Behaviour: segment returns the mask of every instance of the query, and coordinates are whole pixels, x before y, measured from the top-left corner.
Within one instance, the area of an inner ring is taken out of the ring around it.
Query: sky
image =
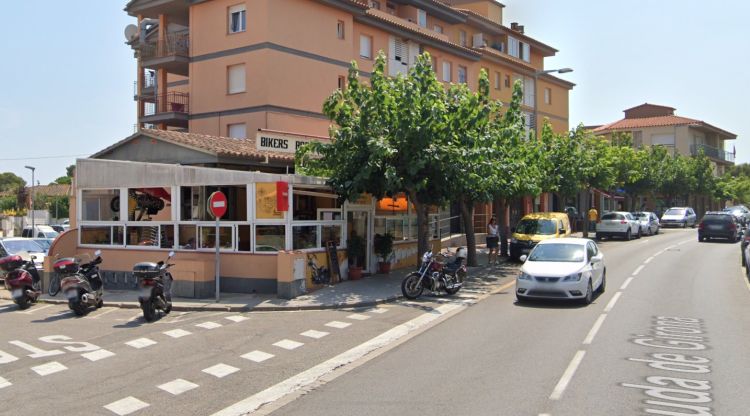
[[[570,94],[570,124],[601,125],[621,119],[623,110],[646,102],[674,107],[677,115],[699,119],[739,135],[735,143],[738,163],[750,163],[750,125],[746,114],[750,97],[750,47],[749,2],[736,0],[701,1],[693,0],[632,0],[627,2],[610,0],[503,0],[505,26],[516,20],[525,26],[526,34],[557,49],[557,55],[545,60],[546,69],[570,67],[575,71],[560,76],[577,84]],[[74,163],[76,157],[86,157],[132,134],[136,121],[136,106],[133,98],[136,69],[132,50],[125,44],[124,27],[136,21],[123,11],[126,0],[70,0],[63,2],[45,0],[42,8],[38,2],[20,1],[3,3],[3,15],[8,16],[0,27],[0,78],[4,81],[0,96],[0,172],[11,171],[31,183],[31,172],[23,166],[35,166],[35,179],[45,185],[65,174],[65,167]]]

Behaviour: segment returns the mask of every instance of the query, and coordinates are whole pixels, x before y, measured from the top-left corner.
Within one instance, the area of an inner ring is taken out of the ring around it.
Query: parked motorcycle
[[[133,269],[134,276],[138,279],[138,283],[140,290],[139,303],[140,303],[144,318],[148,322],[154,321],[156,314],[156,310],[162,310],[165,314],[169,314],[172,308],[171,295],[171,285],[173,278],[169,270],[174,264],[167,263],[175,254],[172,250],[165,261],[159,261],[158,263],[148,262],[137,263]]]
[[[463,285],[464,280],[467,274],[466,264],[467,250],[461,246],[456,252],[455,258],[449,262],[442,254],[434,255],[431,250],[427,252],[423,255],[421,264],[419,270],[411,273],[404,278],[401,287],[403,295],[409,299],[415,299],[419,297],[425,289],[429,290],[433,292],[438,292],[442,290],[451,295],[457,293]]]
[[[22,310],[29,308],[31,304],[36,303],[41,293],[40,277],[34,261],[37,258],[33,255],[29,255],[29,259],[25,259],[23,255],[11,255],[0,259],[0,270],[6,273],[4,282],[6,287],[10,292],[13,300]]]
[[[94,260],[81,264],[79,258],[65,258],[55,261],[53,267],[55,271],[60,274],[61,282],[60,280],[61,289],[68,300],[69,308],[78,316],[83,316],[91,305],[97,309],[103,307],[103,283],[100,277],[98,265],[102,262],[101,251],[97,250],[94,254],[95,256]]]

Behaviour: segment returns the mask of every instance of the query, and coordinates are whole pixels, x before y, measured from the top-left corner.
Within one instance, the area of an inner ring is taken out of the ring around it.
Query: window
[[[228,137],[239,139],[246,139],[246,123],[237,123],[235,124],[229,124],[227,129],[228,133]]]
[[[632,136],[633,134],[633,144],[635,148],[639,148],[642,147],[643,143],[643,132],[641,131],[633,131]]]
[[[256,235],[255,242],[255,252],[274,252],[285,249],[285,225],[256,225],[255,230]]]
[[[233,6],[229,8],[229,34],[233,33],[244,32],[246,29],[246,13],[245,4]]]
[[[234,186],[231,185],[227,186],[186,186],[180,187],[180,192],[181,196],[180,203],[181,221],[211,221],[214,219],[207,213],[207,201],[209,197],[214,191],[221,191],[227,198],[228,202],[226,214],[221,219],[221,221],[247,221],[247,189],[246,185],[240,185]]]
[[[434,25],[434,31],[440,33],[444,33],[444,30],[442,26],[438,25]]]
[[[466,83],[467,81],[467,68],[463,66],[458,66],[458,82],[461,83]]]
[[[317,242],[318,238],[318,227],[314,225],[309,226],[294,226],[292,235],[293,243],[293,249],[295,250],[317,248],[318,246]]]
[[[360,57],[367,59],[372,59],[372,37],[367,35],[360,35]]]
[[[338,202],[337,195],[329,192],[314,188],[304,188],[295,186],[293,193],[292,212],[294,221],[314,221],[318,219],[323,212],[334,212],[341,209],[341,205]]]
[[[227,73],[227,88],[228,94],[233,94],[245,92],[245,78],[246,80],[245,65],[243,64],[228,66]]]
[[[452,80],[451,76],[452,70],[452,65],[450,62],[444,61],[442,67],[442,78],[444,82],[451,82]]]
[[[417,9],[417,22],[419,26],[423,27],[427,27],[427,15],[426,11],[419,9]]]
[[[338,76],[338,89],[342,90],[345,89],[346,85],[346,78],[343,76]]]
[[[380,1],[374,0],[370,0],[369,3],[369,5],[370,7],[375,9],[380,10],[381,6]]]
[[[159,247],[159,226],[126,226],[126,245],[131,246],[154,247]]]
[[[181,224],[178,227],[178,248],[188,250],[193,250],[197,248],[197,233],[195,225]]]
[[[506,88],[510,88],[511,86],[510,75],[505,75],[505,78],[504,83]]]
[[[508,37],[508,54],[517,58],[521,57],[520,56],[520,43],[518,39],[512,37]]]
[[[120,191],[112,188],[107,190],[82,190],[82,221],[119,221],[120,199]]]
[[[545,104],[551,104],[551,89],[549,88],[545,88],[544,91],[544,100]]]
[[[494,85],[495,89],[500,90],[501,88],[501,73],[499,72],[495,72],[495,80]]]
[[[130,188],[127,193],[128,197],[128,221],[168,221],[172,220],[171,211],[171,188],[167,187],[154,187],[150,188]]]
[[[467,35],[465,31],[461,30],[460,32],[459,30],[459,45],[465,47],[467,44]]]
[[[337,23],[337,38],[343,40],[345,37],[345,26],[344,21],[339,20]]]
[[[104,245],[123,245],[123,226],[80,226],[80,234],[81,244]]]
[[[521,47],[520,50],[521,54],[520,58],[526,62],[530,62],[530,45],[526,43],[520,43]]]
[[[212,225],[210,226],[199,226],[200,232],[200,248],[205,249],[216,249],[216,227]],[[228,226],[219,226],[219,245],[220,249],[227,249],[231,250],[233,248],[232,233],[232,227]]]

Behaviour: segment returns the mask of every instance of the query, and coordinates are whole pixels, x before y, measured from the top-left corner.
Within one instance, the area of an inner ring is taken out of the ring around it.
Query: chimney
[[[518,32],[521,34],[524,34],[524,26],[522,25],[520,25],[516,22],[512,22],[511,25],[511,30]]]

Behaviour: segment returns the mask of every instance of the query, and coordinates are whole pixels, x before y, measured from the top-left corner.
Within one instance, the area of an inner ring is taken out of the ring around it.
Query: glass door
[[[370,271],[370,256],[372,241],[372,237],[369,232],[370,228],[369,223],[370,211],[360,210],[352,210],[350,209],[347,214],[347,241],[358,237],[363,239],[364,252],[361,256],[357,258],[357,265],[361,267],[366,271]]]

